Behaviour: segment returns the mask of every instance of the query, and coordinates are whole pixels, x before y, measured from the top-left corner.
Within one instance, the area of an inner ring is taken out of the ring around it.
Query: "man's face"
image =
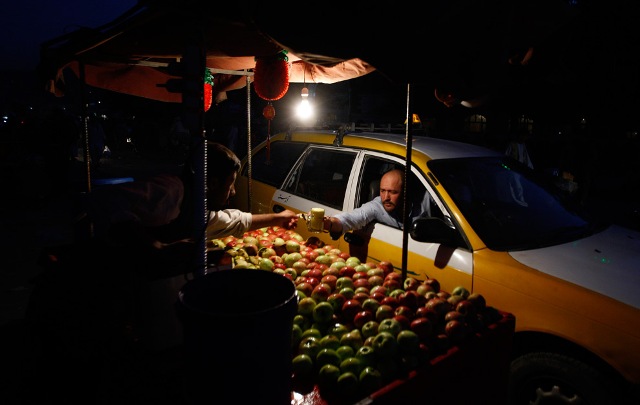
[[[402,178],[400,174],[395,172],[389,172],[382,177],[380,183],[380,195],[384,209],[388,212],[392,212],[402,204]]]
[[[214,210],[220,210],[229,205],[229,199],[236,194],[234,185],[237,176],[237,172],[234,172],[224,180],[223,184],[218,184],[219,182],[215,180],[210,181],[210,185],[207,189],[207,197],[209,209]]]

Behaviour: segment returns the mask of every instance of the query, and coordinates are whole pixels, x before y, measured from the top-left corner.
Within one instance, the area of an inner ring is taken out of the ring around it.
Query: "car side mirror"
[[[446,222],[440,218],[428,217],[416,219],[412,224],[410,235],[412,239],[421,242],[442,244],[448,246],[456,246],[460,245],[460,234]]]
[[[363,237],[353,232],[348,232],[343,235],[344,240],[348,243],[348,244],[356,246],[362,246],[366,243]]]

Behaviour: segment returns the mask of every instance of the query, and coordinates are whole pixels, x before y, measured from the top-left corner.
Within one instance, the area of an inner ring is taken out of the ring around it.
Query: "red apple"
[[[437,294],[440,290],[440,284],[438,280],[433,278],[428,278],[424,280],[423,283],[424,284],[431,286],[431,287]]]
[[[313,293],[314,288],[311,284],[305,281],[301,282],[296,285],[296,289],[300,291],[308,297],[311,297],[312,291]]]
[[[356,314],[362,310],[362,303],[355,299],[349,299],[342,305],[341,312],[346,322],[352,323]]]
[[[402,314],[397,314],[392,317],[402,325],[402,329],[410,329],[410,324],[412,319]]]
[[[336,286],[337,277],[336,275],[326,274],[327,275],[323,275],[321,279],[321,282],[328,284],[332,289],[333,290],[335,290]]]
[[[375,292],[370,292],[370,298],[372,298],[381,303],[381,302],[386,296],[385,294],[379,291],[373,291]]]
[[[410,329],[416,333],[419,337],[423,341],[431,337],[433,332],[433,325],[430,320],[426,317],[416,317],[411,321],[410,325]]]
[[[317,303],[323,302],[327,300],[330,295],[332,294],[332,290],[330,286],[325,283],[321,283],[316,286],[313,289],[310,296],[315,299]]]
[[[347,277],[352,278],[353,276],[356,272],[355,268],[351,266],[345,265],[339,269],[339,276],[342,277]]]
[[[368,276],[366,271],[357,271],[350,277],[355,281],[362,278],[368,279]]]
[[[368,290],[371,286],[367,277],[365,275],[363,278],[353,279],[354,288],[356,289],[359,287],[366,287]]]
[[[415,316],[415,311],[411,308],[405,305],[398,305],[400,306],[396,307],[394,311],[395,315],[403,315],[408,318],[412,320]]]
[[[465,323],[458,320],[452,320],[447,322],[445,326],[445,333],[453,343],[460,343],[465,340],[470,331],[469,327]]]
[[[356,313],[356,314],[353,319],[354,326],[359,329],[363,329],[362,328],[367,322],[375,320],[374,315],[371,311],[367,310],[363,310]]]
[[[317,268],[311,268],[313,269],[309,269],[308,273],[305,275],[308,277],[313,277],[318,279],[322,279],[323,275],[322,276],[323,271]]]
[[[327,302],[331,303],[334,308],[334,312],[336,312],[340,311],[342,307],[347,300],[345,296],[339,293],[334,292],[327,297]]]
[[[428,301],[425,305],[426,308],[433,309],[436,313],[439,321],[444,320],[444,315],[451,310],[451,306],[445,299],[439,298],[435,298]]]
[[[355,292],[352,298],[362,303],[367,299],[369,298],[369,294],[362,291],[358,291],[360,292]]]
[[[400,289],[402,289],[402,283],[400,280],[392,279],[385,279],[385,280],[382,285],[386,287],[388,291],[392,291]]]
[[[425,317],[429,319],[432,323],[433,325],[437,324],[438,320],[438,314],[433,308],[429,308],[425,306],[422,306],[417,309],[415,313],[415,317]]]
[[[397,298],[392,296],[386,296],[381,302],[381,304],[390,306],[391,308],[395,310],[399,305],[399,302]]]
[[[418,307],[418,303],[420,295],[414,290],[405,291],[398,296],[399,305],[408,307],[415,311]]]
[[[386,261],[382,261],[377,264],[377,267],[382,268],[386,275],[387,274],[391,274],[394,270],[394,268],[391,262]]]

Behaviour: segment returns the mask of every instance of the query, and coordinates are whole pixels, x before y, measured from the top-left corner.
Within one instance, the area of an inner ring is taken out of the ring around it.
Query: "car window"
[[[252,172],[254,180],[279,188],[296,161],[308,146],[309,144],[281,141],[276,142],[272,142],[269,146],[259,149],[252,158]],[[244,177],[248,176],[248,165],[245,165],[243,172]]]
[[[462,213],[490,249],[498,251],[530,249],[571,241],[592,231],[590,222],[560,199],[537,173],[505,157],[494,158],[472,158],[448,159],[429,162],[429,167],[438,178]]]
[[[332,150],[333,149],[310,147],[300,163],[294,170],[284,186],[283,190],[336,209],[342,209],[350,173],[355,161],[356,154],[352,152]]]

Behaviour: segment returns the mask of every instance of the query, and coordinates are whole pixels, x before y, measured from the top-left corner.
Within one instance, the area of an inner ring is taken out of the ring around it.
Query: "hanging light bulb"
[[[309,119],[312,117],[313,113],[309,100],[309,92],[306,86],[306,65],[305,63],[303,73],[303,87],[301,93],[301,102],[297,108],[297,115],[300,120],[304,121]]]
[[[309,92],[306,86],[302,88],[301,95],[301,102],[297,109],[297,113],[298,117],[302,120],[306,120],[311,117],[313,112],[309,100]]]

